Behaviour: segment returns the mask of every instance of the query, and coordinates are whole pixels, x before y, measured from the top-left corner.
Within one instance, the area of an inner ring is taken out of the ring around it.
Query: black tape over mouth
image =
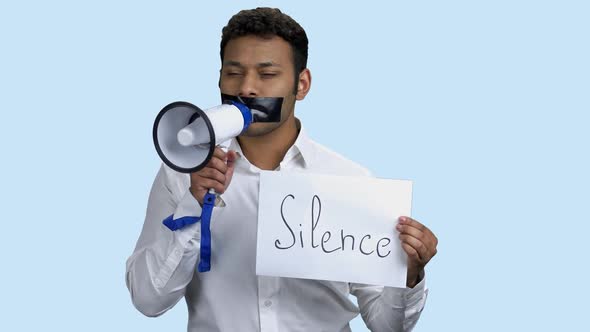
[[[281,110],[284,97],[244,97],[228,95],[222,93],[221,95],[222,103],[227,103],[231,101],[239,102],[247,106],[251,110],[253,117],[253,122],[280,122],[281,118]]]

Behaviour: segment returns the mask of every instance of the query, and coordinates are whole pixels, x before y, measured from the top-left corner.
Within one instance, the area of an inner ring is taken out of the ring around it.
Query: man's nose
[[[241,82],[239,94],[239,96],[249,97],[253,97],[257,96],[259,92],[258,89],[258,81],[254,74],[245,74]]]

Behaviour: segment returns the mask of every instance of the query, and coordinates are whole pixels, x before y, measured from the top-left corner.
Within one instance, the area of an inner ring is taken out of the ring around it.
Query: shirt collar
[[[307,169],[313,162],[314,155],[314,151],[311,140],[307,134],[306,130],[302,126],[300,120],[296,118],[296,123],[299,130],[299,134],[294,144],[288,151],[284,158],[284,162],[288,162],[299,155],[301,155],[301,159]]]
[[[303,128],[299,119],[295,118],[297,127],[299,129],[299,133],[295,142],[288,150],[280,165],[286,164],[294,160],[300,155],[305,168],[310,167],[313,161],[315,155],[311,139],[309,137],[305,129]],[[238,154],[238,158],[243,158],[243,153],[238,141],[237,138],[232,138],[230,141],[222,145],[230,150],[234,150]]]

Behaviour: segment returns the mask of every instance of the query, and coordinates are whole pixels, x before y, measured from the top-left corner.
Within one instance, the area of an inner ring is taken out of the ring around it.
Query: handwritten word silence
[[[320,248],[325,253],[329,254],[338,251],[344,251],[346,247],[346,242],[350,243],[350,249],[354,252],[357,239],[353,234],[345,234],[344,230],[340,229],[339,240],[337,236],[330,242],[333,232],[325,231],[319,238],[320,242],[316,245],[316,229],[320,220],[322,204],[320,198],[315,194],[312,199],[311,214],[310,244],[312,248]],[[377,242],[371,241],[372,236],[369,234],[364,234],[361,238],[358,244],[358,251],[366,256],[375,254],[381,258],[387,257],[392,251],[385,249],[391,244],[391,239],[387,237],[380,238]],[[275,240],[274,244],[277,249],[286,250],[294,247],[298,241],[302,249],[305,247],[304,240],[304,228],[300,222],[299,227],[299,242],[295,233],[285,216],[285,208],[286,202],[295,200],[295,195],[289,194],[282,200],[280,213],[283,222],[290,234],[291,238],[288,243],[283,244],[279,239]]]

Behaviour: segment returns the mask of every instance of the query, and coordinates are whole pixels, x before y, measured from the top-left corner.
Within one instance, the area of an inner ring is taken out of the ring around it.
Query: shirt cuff
[[[192,241],[196,242],[197,249],[200,241],[200,232],[201,224],[198,222],[173,231],[172,230],[173,241],[172,246],[168,247],[166,257],[163,264],[154,281],[154,285],[158,289],[165,287],[185,254]],[[197,217],[201,215],[202,209],[198,202],[188,189],[179,203],[173,215],[174,219],[185,217]]]
[[[424,298],[426,291],[426,275],[420,282],[416,284],[414,288],[403,288],[385,287],[382,295],[383,299],[391,306],[397,308],[404,308],[414,306],[418,304],[420,300]]]

